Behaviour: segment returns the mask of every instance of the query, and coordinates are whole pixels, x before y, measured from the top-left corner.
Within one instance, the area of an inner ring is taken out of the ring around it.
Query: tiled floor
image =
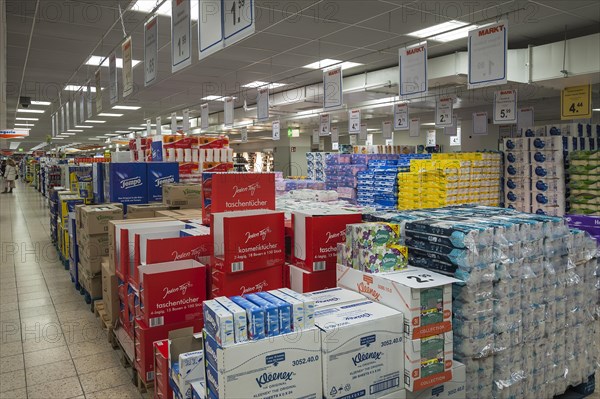
[[[121,366],[118,353],[108,343],[106,333],[100,327],[98,321],[70,280],[69,273],[63,267],[49,238],[49,215],[46,201],[35,189],[20,183],[14,193],[0,195],[0,377],[0,399],[32,398],[142,398],[131,382],[130,371]]]

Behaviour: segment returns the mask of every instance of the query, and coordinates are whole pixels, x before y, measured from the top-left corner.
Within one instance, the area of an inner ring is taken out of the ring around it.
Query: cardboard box
[[[245,295],[245,294],[282,288],[283,282],[283,266],[275,266],[255,271],[230,274],[219,270],[211,266],[210,291],[211,298],[222,296],[226,296]]]
[[[79,251],[79,255],[88,259],[93,259],[99,257],[108,256],[109,253],[108,236],[107,234],[88,235],[85,230],[79,230],[78,237]]]
[[[114,326],[119,314],[118,289],[117,278],[114,272],[110,270],[107,257],[102,261],[102,299],[104,304],[104,308],[110,324]]]
[[[159,203],[152,203],[150,204],[145,204],[129,205],[127,209],[127,219],[131,219],[150,218],[156,217],[156,211],[168,210],[170,206]]]
[[[381,399],[407,399],[407,395],[408,391],[404,389],[402,389],[402,390],[391,393],[387,395],[381,397]],[[434,399],[436,398],[431,398]]]
[[[202,303],[206,298],[206,270],[205,266],[193,260],[182,260],[173,262],[145,265],[139,267],[140,278],[140,311],[145,322],[150,327],[193,320],[202,317]]]
[[[366,300],[365,301],[318,309],[315,314],[315,324],[321,332],[323,371],[323,398],[350,397],[362,397],[377,398],[403,388],[404,365],[403,356],[403,317],[401,313],[391,308]]]
[[[179,182],[179,163],[175,162],[150,162],[146,164],[147,168],[148,190],[148,201],[162,201],[163,197],[163,185]]]
[[[202,186],[199,184],[178,183],[174,184],[164,184],[162,187],[163,190],[162,195],[163,196],[162,200],[164,204],[171,206],[178,206],[182,208],[193,208],[200,209],[202,204],[201,197],[202,199]]]
[[[369,299],[401,311],[404,316],[404,330],[407,335],[407,339],[414,339],[452,331],[452,283],[460,281],[459,280],[424,269],[409,266],[406,270],[382,274],[369,274],[341,265],[337,265],[337,276],[338,286],[353,290],[364,295]]]
[[[219,213],[212,213],[211,231],[214,241],[213,267],[226,273],[246,272],[284,264],[285,258],[284,213],[270,210],[256,210],[254,211],[243,211]]]
[[[146,163],[131,162],[129,163],[113,163],[107,164],[108,171],[105,175],[105,198],[112,202],[119,202],[125,204],[133,204],[148,203],[148,197],[147,178]]]
[[[337,254],[337,244],[346,242],[346,224],[361,223],[362,215],[358,213],[339,210],[326,211],[316,210],[312,211],[292,212],[292,219],[294,243],[293,250],[293,263],[297,266],[309,271],[335,270]]]
[[[109,205],[104,206],[87,206],[81,209],[81,230],[84,230],[86,235],[104,234],[108,232],[108,222],[114,220],[123,220],[123,210],[119,208]]]
[[[79,274],[79,282],[89,294],[92,300],[98,299],[102,298],[102,275],[93,275],[89,273],[86,269],[80,267]]]
[[[196,328],[196,327],[192,328],[181,328],[172,330],[168,333],[169,343],[169,354],[168,361],[170,370],[175,370],[175,363],[178,363],[181,354],[200,351],[204,349],[202,336]],[[181,392],[182,396],[191,397],[191,382],[183,383],[177,381]],[[178,381],[179,380],[178,376],[175,376]]]
[[[405,361],[404,382],[407,390],[413,392],[438,385],[452,380],[453,350],[453,337],[452,332],[446,332],[434,336],[430,336],[412,340],[408,339],[404,342]]]
[[[303,294],[303,295],[314,300],[315,306],[316,309],[333,306],[338,306],[350,303],[363,302],[367,299],[365,296],[354,291],[339,287],[306,293]]]
[[[284,267],[286,286],[297,292],[302,293],[310,292],[335,287],[336,285],[336,270],[328,270],[317,272],[310,272],[308,271],[293,265],[286,264]]]
[[[198,350],[196,351],[188,352],[179,354],[179,359],[178,364],[179,368],[178,373],[178,385],[181,395],[186,399],[192,399],[193,395],[193,388],[192,386],[193,382],[205,380],[205,367],[204,354],[203,350]]]
[[[415,392],[406,391],[406,399],[471,399],[466,397],[466,366],[456,361],[453,361],[452,376],[452,380],[439,385],[437,385]]]
[[[88,257],[84,254],[80,254],[79,261],[79,269],[86,272],[89,276],[94,276],[98,275],[102,273],[102,263],[103,257],[99,256],[92,257]]]
[[[213,398],[245,398],[249,396],[260,397],[272,397],[277,396],[293,398],[320,398],[322,394],[322,375],[319,333],[317,329],[304,330],[301,335],[294,333],[272,337],[267,340],[249,341],[224,348],[220,347],[211,337],[205,334],[206,380],[209,396]]]
[[[187,236],[189,237],[166,238],[147,238],[145,248],[145,256],[142,248],[141,250],[142,254],[139,262],[148,264],[190,259],[195,260],[203,264],[208,264],[213,251],[213,242],[211,236]],[[166,248],[170,249],[168,251],[164,250]]]

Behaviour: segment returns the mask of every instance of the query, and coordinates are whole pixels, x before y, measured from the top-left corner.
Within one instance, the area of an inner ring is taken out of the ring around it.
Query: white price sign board
[[[426,142],[426,147],[435,147],[436,145],[436,130],[429,130],[427,131]]]
[[[473,114],[473,135],[488,135],[488,116],[487,112],[477,112]]]
[[[224,48],[223,33],[223,14],[222,1],[218,0],[199,0],[198,14],[198,35],[199,33],[198,41],[199,59],[203,59],[216,52]]]
[[[87,104],[87,113],[88,119],[92,117],[93,113],[93,102],[92,104],[93,99],[92,98],[91,83],[92,82],[88,81],[86,86]]]
[[[328,114],[321,114],[320,117],[320,123],[319,134],[321,137],[330,135],[329,134],[331,129],[330,120],[330,115]]]
[[[243,127],[241,130],[241,142],[243,143],[247,143],[248,141],[248,132],[247,127]]]
[[[96,112],[98,113],[102,112],[103,106],[103,102],[101,86],[101,71],[99,68],[95,73],[95,84],[96,90],[95,94],[96,102]]]
[[[233,126],[234,118],[234,103],[235,101],[233,97],[226,97],[224,100],[224,125],[228,127],[232,127]]]
[[[419,137],[420,129],[420,118],[411,118],[410,121],[409,132],[409,136],[412,137]]]
[[[80,92],[79,101],[80,99],[79,110],[79,119],[81,122],[81,124],[83,124],[86,118],[85,117],[85,95],[82,89]]]
[[[209,104],[202,104],[201,107],[201,129],[205,130],[209,128]]]
[[[348,126],[348,130],[350,135],[360,134],[361,126],[361,113],[360,109],[356,109],[354,110],[350,110],[348,114],[349,115],[348,120],[349,124]]]
[[[454,121],[453,125],[449,127],[444,127],[443,132],[444,135],[451,136],[456,136],[457,132],[457,121],[458,123],[457,117],[455,114],[453,117],[453,121]]]
[[[189,109],[185,109],[184,108],[183,113],[182,129],[184,133],[189,133],[190,127],[190,120]]]
[[[162,121],[161,117],[156,117],[156,134],[157,136],[161,136],[162,134]]]
[[[222,5],[223,3],[223,34],[225,43],[224,46],[226,47],[254,33],[255,29],[254,0],[223,0]]]
[[[66,112],[65,117],[65,130],[62,131],[64,132],[70,129],[70,102],[67,100],[65,104],[65,108]]]
[[[338,151],[339,149],[339,143],[337,142],[332,142],[332,150],[334,151]]]
[[[175,112],[171,114],[171,134],[176,134],[177,130],[177,115]]]
[[[331,128],[331,139],[332,143],[338,143],[339,141],[339,128],[336,126]]]
[[[66,112],[64,104],[61,108],[61,121],[59,134],[66,131],[66,122],[65,120]]]
[[[409,130],[409,111],[407,103],[399,103],[394,105],[394,130]]]
[[[262,121],[269,119],[269,91],[268,86],[264,88],[259,88],[257,98],[257,120]]]
[[[453,117],[452,119],[453,111],[453,98],[442,98],[444,99],[439,99],[436,103],[435,125],[439,127],[445,127],[453,125]]]
[[[367,140],[368,132],[368,127],[367,123],[361,123],[361,127],[359,135],[359,139],[362,140]]]
[[[109,100],[111,105],[117,103],[119,98],[118,89],[118,80],[116,62],[116,55],[114,52],[109,55]]]
[[[461,146],[461,136],[462,135],[458,134],[455,136],[450,137],[450,140],[449,145],[452,146]]]
[[[323,109],[332,109],[341,107],[343,104],[343,79],[342,66],[323,71]]]
[[[56,135],[56,114],[52,114],[51,119],[52,117],[51,123],[52,121],[52,137],[55,137]]]
[[[517,131],[521,131],[522,129],[526,129],[534,126],[534,107],[524,107],[518,109],[517,116]]]
[[[146,136],[151,136],[151,119],[146,119]]]
[[[191,65],[192,45],[191,13],[189,0],[171,0],[171,5],[172,11],[171,16],[171,33],[172,73],[176,72],[190,65]]]
[[[156,15],[145,23],[144,28],[144,69],[145,73],[144,76],[145,86],[148,86],[155,82],[157,78],[158,62],[158,19]]]
[[[495,92],[494,99],[494,124],[517,124],[517,90],[501,90]]]
[[[132,53],[132,40],[129,36],[122,45],[122,51],[123,63],[122,70],[123,92],[123,99],[133,93],[134,82],[133,81]]]
[[[312,145],[318,145],[319,143],[320,138],[319,137],[319,130],[318,128],[314,128],[312,132]]]
[[[393,144],[393,138],[389,138],[391,139],[386,139],[385,141],[385,145],[388,146],[392,146]]]
[[[468,42],[468,88],[470,89],[488,86],[507,84],[507,53],[508,49],[507,28],[507,21],[500,21],[500,22],[480,27],[469,31]]]
[[[419,97],[425,95],[428,90],[427,61],[427,42],[423,42],[413,46],[399,49],[399,65],[400,77],[399,94],[402,99],[407,99]]]
[[[272,139],[276,141],[279,140],[280,140],[280,121],[274,121],[272,124]]]
[[[357,135],[350,135],[349,137],[349,141],[350,145],[357,145]]]
[[[73,98],[71,107],[72,109],[72,116],[73,128],[78,124],[77,120],[78,114],[77,105],[77,101],[74,99]]]
[[[384,139],[391,139],[392,137],[392,126],[393,126],[391,121],[384,121],[382,124],[382,134]]]

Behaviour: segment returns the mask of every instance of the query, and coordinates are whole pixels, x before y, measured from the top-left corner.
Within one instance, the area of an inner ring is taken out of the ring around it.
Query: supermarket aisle
[[[120,365],[117,351],[113,350],[107,341],[106,333],[101,329],[97,320],[71,282],[68,271],[64,269],[49,238],[49,216],[46,201],[35,189],[22,183],[18,183],[14,194],[0,194],[0,237],[1,241],[0,262],[0,323],[1,327],[0,356],[0,398],[141,398],[130,380],[130,371]]]

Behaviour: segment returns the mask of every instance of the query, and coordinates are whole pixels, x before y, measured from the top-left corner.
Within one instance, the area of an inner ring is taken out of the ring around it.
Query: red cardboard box
[[[215,298],[221,296],[232,296],[243,295],[251,293],[278,289],[283,287],[283,265],[279,265],[273,267],[247,272],[231,274],[223,272],[215,268],[211,268],[211,298]]]
[[[206,285],[207,272],[205,266],[192,259],[140,266],[140,313],[145,323],[151,327],[193,320],[197,319],[202,317],[202,303],[206,298]]]
[[[287,275],[288,280],[286,282],[289,288],[299,293],[311,292],[336,287],[337,282],[336,279],[336,270],[328,270],[317,272],[310,272],[301,268],[291,265],[285,265],[285,270],[284,274]]]
[[[211,263],[213,267],[226,273],[233,273],[246,272],[284,264],[285,258],[284,213],[270,210],[257,210],[253,211],[243,211],[219,213],[212,214],[211,235],[214,240],[214,254]]]
[[[346,224],[361,223],[362,215],[357,213],[340,210],[327,211],[317,210],[313,211],[292,212],[293,238],[293,264],[310,272],[329,270],[336,271],[337,251],[337,244],[346,242]]]
[[[210,214],[215,213],[247,210],[262,209],[275,210],[275,177],[274,173],[215,173],[203,175],[203,224],[211,223]]]
[[[153,345],[154,351],[154,363],[155,379],[154,381],[155,399],[167,399],[172,398],[173,392],[169,384],[168,350],[168,339],[157,341],[155,341]]]
[[[154,361],[153,342],[168,338],[169,331],[189,327],[193,327],[194,333],[201,332],[203,327],[203,321],[201,317],[194,320],[178,323],[165,325],[151,328],[140,318],[135,318],[135,333],[134,337],[135,359],[135,366],[140,378],[146,383],[153,381],[155,376],[154,369]]]

